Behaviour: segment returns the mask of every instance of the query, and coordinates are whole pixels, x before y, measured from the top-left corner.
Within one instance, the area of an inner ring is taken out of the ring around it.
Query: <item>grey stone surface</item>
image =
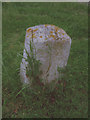
[[[41,63],[42,63],[40,68],[42,71],[42,73],[40,77],[43,79],[43,83],[48,83],[58,78],[58,74],[57,67],[61,67],[62,68],[66,66],[67,64],[68,59],[70,50],[71,43],[71,39],[64,30],[60,28],[55,26],[56,25],[50,25],[47,24],[43,25],[38,25],[33,27],[29,27],[26,31],[25,42],[25,48],[23,52],[23,56],[22,61],[20,67],[20,74],[22,82],[28,84],[30,83],[30,78],[26,76],[26,67],[28,67],[28,62],[24,59],[26,58],[27,60],[27,54],[25,50],[26,49],[30,55],[30,42],[32,39],[33,36],[33,42],[35,46],[36,50],[36,57],[38,61],[39,59]]]

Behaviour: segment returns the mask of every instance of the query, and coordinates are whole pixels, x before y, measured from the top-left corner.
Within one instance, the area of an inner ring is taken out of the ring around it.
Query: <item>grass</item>
[[[3,3],[2,18],[2,34],[3,32],[2,39],[2,43],[3,53],[2,51],[3,59],[2,86],[2,98],[3,106],[2,104],[3,112],[3,118],[84,118],[88,117],[88,9],[86,4],[74,3]],[[72,43],[68,63],[66,68],[63,72],[65,75],[61,78],[53,91],[49,91],[49,89],[48,85],[44,89],[43,85],[39,84],[37,86],[37,92],[34,91],[27,88],[22,88],[22,84],[20,80],[19,71],[21,60],[20,54],[24,53],[23,52],[25,37],[25,32],[28,27],[36,25],[40,25],[38,24],[53,24],[64,29],[70,36],[72,39]]]
[[[32,82],[37,83],[37,78],[38,80],[41,73],[40,68],[41,63],[40,60],[37,60],[36,55],[36,49],[33,41],[33,37],[32,40],[30,42],[30,55],[26,49],[27,57],[26,61],[28,62],[28,65],[26,70],[26,74],[30,79],[30,84],[32,84],[34,83]],[[35,52],[34,50],[35,48]],[[33,33],[32,32],[32,34],[33,34]],[[30,87],[30,86],[29,85],[29,87]]]

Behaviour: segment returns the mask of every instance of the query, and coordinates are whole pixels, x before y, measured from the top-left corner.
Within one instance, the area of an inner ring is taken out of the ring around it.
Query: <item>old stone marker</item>
[[[40,60],[41,63],[40,70],[42,70],[42,73],[40,77],[41,78],[43,79],[43,83],[49,83],[54,80],[58,78],[58,74],[57,68],[60,67],[62,68],[66,66],[67,64],[68,59],[70,50],[71,43],[71,39],[66,33],[64,30],[54,25],[50,25],[46,24],[44,25],[39,25],[31,27],[29,27],[26,31],[25,44],[25,48],[23,52],[23,56],[22,61],[20,67],[20,73],[21,79],[23,83],[30,84],[30,78],[26,74],[26,70],[28,66],[27,55],[27,51],[30,56],[30,42],[31,40],[34,44],[34,48],[35,47],[34,51],[36,55],[36,59],[39,60]]]

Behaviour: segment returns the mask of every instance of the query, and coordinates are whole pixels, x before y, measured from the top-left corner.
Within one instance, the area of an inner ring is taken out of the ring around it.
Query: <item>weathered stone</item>
[[[35,46],[36,50],[36,57],[38,61],[39,59],[41,63],[42,63],[40,68],[42,71],[42,75],[39,77],[43,78],[43,82],[45,83],[48,82],[48,83],[58,78],[58,74],[57,67],[61,67],[61,68],[66,66],[69,55],[71,43],[71,39],[66,33],[63,29],[60,28],[55,26],[56,25],[50,25],[47,24],[43,25],[38,25],[33,27],[29,27],[26,31],[25,44],[25,48],[23,54],[23,56],[20,68],[20,73],[21,79],[23,82],[24,83],[30,83],[30,78],[26,76],[26,67],[28,66],[28,62],[24,59],[26,58],[27,60],[27,56],[26,49],[29,54],[30,54],[30,40],[31,42],[33,37],[33,42]]]

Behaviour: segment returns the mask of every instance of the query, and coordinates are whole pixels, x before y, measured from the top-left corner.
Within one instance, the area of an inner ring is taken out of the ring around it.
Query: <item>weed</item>
[[[40,67],[41,63],[40,60],[37,60],[36,55],[36,49],[33,41],[33,37],[32,36],[32,40],[30,40],[30,55],[26,49],[25,49],[27,54],[27,58],[26,61],[28,62],[28,66],[26,70],[26,75],[30,78],[31,82],[31,84],[35,83],[36,82],[37,84],[38,81],[36,80],[40,80],[39,76],[41,75]],[[33,31],[32,34],[33,35]]]

